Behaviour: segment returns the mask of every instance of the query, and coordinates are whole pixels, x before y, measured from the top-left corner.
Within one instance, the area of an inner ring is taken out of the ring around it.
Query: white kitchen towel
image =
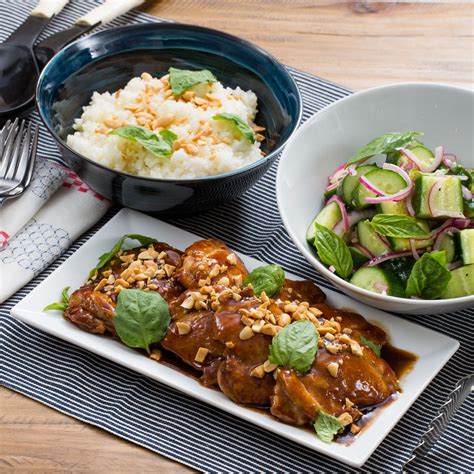
[[[57,258],[82,234],[103,216],[110,204],[110,202],[87,186],[74,172],[66,170],[39,158],[35,168],[34,178],[28,190],[19,198],[6,202],[0,211],[0,303],[4,301],[52,263]]]

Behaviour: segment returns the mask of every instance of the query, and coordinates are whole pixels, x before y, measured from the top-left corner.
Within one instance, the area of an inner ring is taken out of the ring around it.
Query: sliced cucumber
[[[376,207],[378,213],[389,214],[401,214],[408,215],[408,210],[406,204],[404,200],[398,202],[390,201],[377,204]]]
[[[439,250],[444,250],[446,255],[446,262],[449,263],[454,262],[457,256],[457,252],[456,245],[454,237],[445,232],[441,239]]]
[[[358,239],[361,245],[368,249],[373,255],[378,256],[390,252],[391,250],[390,246],[385,243],[383,239],[373,228],[370,224],[368,220],[363,220],[358,222],[357,227],[357,233]]]
[[[456,234],[459,244],[459,248],[461,257],[464,265],[474,264],[474,229],[465,229]]]
[[[413,201],[413,206],[417,217],[433,219],[443,219],[449,217],[442,212],[449,212],[447,213],[458,212],[463,213],[463,201],[461,185],[461,181],[459,178],[452,176],[439,177],[432,174],[419,174],[415,181],[415,189]],[[440,215],[433,216],[435,212]]]
[[[392,248],[396,251],[403,251],[410,250],[410,240],[406,238],[402,238],[386,237]],[[420,249],[428,247],[433,244],[434,240],[432,239],[428,239],[426,240],[414,240],[414,244],[415,248]],[[426,233],[430,233],[430,227],[427,221],[417,219],[417,223]]]
[[[377,169],[366,173],[366,178],[378,188],[387,194],[394,194],[406,187],[406,182],[400,175],[390,170],[381,169]],[[370,191],[359,182],[354,190],[353,197],[353,203],[356,209],[361,209],[370,205],[364,200],[368,197],[375,197],[374,193]]]
[[[369,261],[369,257],[368,257],[357,249],[355,247],[349,246],[349,249],[351,253],[353,261],[354,267],[358,268],[366,262]]]
[[[315,236],[316,232],[315,223],[321,224],[329,229],[332,229],[336,223],[340,221],[342,217],[340,208],[336,202],[332,202],[325,206],[317,215],[308,228],[306,235],[307,240],[312,246]]]
[[[417,140],[413,140],[407,148],[409,149],[422,159],[428,159],[434,157],[433,153],[425,147],[423,143]],[[400,164],[407,163],[408,159],[400,152],[397,151],[387,154],[386,162],[394,164],[400,166]],[[416,149],[420,149],[418,150],[415,152]]]
[[[414,258],[408,257],[403,257],[389,260],[380,264],[383,269],[387,270],[396,275],[401,279],[405,285],[410,275],[415,262]]]
[[[464,215],[469,218],[474,218],[474,200],[464,200]]]
[[[451,275],[452,277],[447,286],[441,298],[454,298],[466,296],[470,295],[474,295],[474,264],[463,266],[451,271]]]
[[[325,191],[324,195],[325,199],[328,199],[332,197],[337,191],[337,187],[329,191]]]
[[[364,175],[371,171],[378,169],[377,165],[366,164],[368,165],[363,165],[356,168],[357,175],[348,175],[344,177],[344,178],[338,187],[338,193],[342,198],[347,205],[352,205],[352,197],[355,187],[359,184],[358,180],[360,176]]]
[[[375,293],[386,294],[391,296],[404,297],[405,295],[404,286],[402,282],[395,274],[381,268],[375,267],[363,267],[356,271],[350,280],[351,283],[361,288],[366,289]]]

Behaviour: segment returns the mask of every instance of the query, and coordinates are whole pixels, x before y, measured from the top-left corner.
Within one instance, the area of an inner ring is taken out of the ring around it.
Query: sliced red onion
[[[335,267],[332,265],[328,267],[328,270],[333,273],[335,273]]]
[[[412,203],[411,195],[405,199],[405,201],[408,212],[411,217],[413,217],[415,216],[415,212]]]
[[[427,172],[432,172],[438,168],[443,158],[444,148],[442,146],[435,148],[435,156],[431,163],[427,164],[427,163],[416,156],[411,150],[404,148],[400,149],[401,153],[405,156],[417,166],[420,171]]]
[[[390,247],[390,245],[388,241],[385,236],[382,235],[378,233],[376,233],[376,235],[382,242],[383,243],[388,247]]]
[[[447,219],[442,225],[430,232],[427,236],[419,237],[413,237],[412,240],[424,241],[425,240],[430,240],[434,238],[444,231],[447,228],[452,226],[453,224],[453,220],[451,219]]]
[[[326,187],[326,192],[331,191],[337,188],[339,183],[336,182],[336,183],[331,184]]]
[[[392,171],[396,173],[404,179],[407,185],[404,189],[401,190],[394,194],[375,197],[367,197],[365,200],[367,203],[372,204],[389,201],[398,202],[410,196],[414,188],[412,180],[409,176],[403,169],[398,166],[388,163],[384,163],[383,168]]]
[[[446,152],[443,156],[443,162],[447,168],[452,169],[455,165],[457,161],[457,159],[456,155],[452,154],[446,154]]]
[[[413,239],[409,239],[410,249],[412,255],[415,260],[419,260],[420,257],[418,252],[416,248],[415,242]]]
[[[473,195],[467,187],[463,186],[462,187],[462,194],[464,198],[464,199],[469,200],[473,199]]]
[[[334,202],[339,206],[341,212],[342,218],[342,226],[343,233],[349,232],[350,228],[346,207],[344,203],[341,198],[337,195],[333,195],[328,201],[327,204]]]
[[[359,176],[359,181],[365,188],[379,196],[385,196],[385,193],[381,190],[379,189],[364,176]]]
[[[463,262],[459,260],[454,262],[448,263],[446,264],[446,268],[449,270],[453,270],[462,266],[463,266]]]
[[[358,243],[354,243],[351,245],[355,248],[370,259],[374,258],[375,257],[367,248],[362,245]]]
[[[457,218],[452,221],[452,225],[455,227],[462,229],[468,228],[471,225],[472,221],[471,219],[465,218]]]
[[[356,167],[356,166],[357,165],[353,164],[347,167],[347,171],[349,175],[354,176],[357,174]]]
[[[388,285],[385,284],[381,282],[375,282],[373,287],[381,291],[383,295],[387,293],[389,288]]]
[[[440,249],[441,242],[444,235],[449,232],[457,232],[460,230],[456,227],[451,226],[446,228],[441,232],[437,235],[436,239],[433,246],[433,250],[437,250],[436,251]]]
[[[328,177],[328,182],[331,184],[340,182],[344,176],[346,176],[348,172],[346,168],[346,163],[345,163],[336,168],[336,169],[333,174]]]
[[[376,213],[375,209],[362,209],[364,210],[350,212],[348,215],[349,223],[351,227],[355,224],[361,220],[366,219],[371,219]]]
[[[370,260],[362,265],[363,266],[373,266],[392,259],[404,257],[412,255],[411,251],[404,251],[402,252],[392,252],[375,257]]]

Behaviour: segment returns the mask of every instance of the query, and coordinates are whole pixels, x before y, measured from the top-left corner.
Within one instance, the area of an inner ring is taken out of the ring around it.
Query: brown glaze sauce
[[[412,370],[418,358],[415,354],[395,347],[388,342],[382,347],[381,356],[388,364],[396,374],[399,380]],[[400,392],[396,392],[382,403],[365,411],[362,417],[355,423],[361,430],[358,434],[354,435],[349,431],[337,436],[334,440],[341,444],[348,446],[376,419],[377,415],[382,409],[398,399]],[[159,363],[179,371],[196,380],[200,379],[202,373],[188,365],[172,353],[161,348],[162,357]],[[243,405],[241,406],[252,411],[272,417],[268,408]],[[312,426],[304,426],[300,428],[314,433]],[[217,387],[206,387],[217,390]],[[370,323],[376,325],[372,322]]]

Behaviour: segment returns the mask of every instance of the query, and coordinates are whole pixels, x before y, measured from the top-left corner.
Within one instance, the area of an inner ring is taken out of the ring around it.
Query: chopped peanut
[[[176,325],[178,332],[181,335],[185,335],[190,333],[191,329],[191,325],[185,322],[177,322]]]
[[[200,347],[197,352],[194,360],[199,363],[203,363],[205,360],[209,352],[209,349],[201,347]]]
[[[337,377],[339,368],[339,364],[336,362],[330,362],[326,367],[328,371],[332,377]]]
[[[264,365],[260,365],[251,370],[250,375],[257,378],[263,378],[265,375]]]

